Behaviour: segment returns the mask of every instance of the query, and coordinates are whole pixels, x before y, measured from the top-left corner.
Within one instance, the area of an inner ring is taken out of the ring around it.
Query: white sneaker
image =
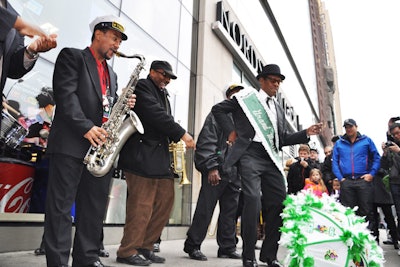
[[[400,257],[400,250],[397,250],[397,253]]]

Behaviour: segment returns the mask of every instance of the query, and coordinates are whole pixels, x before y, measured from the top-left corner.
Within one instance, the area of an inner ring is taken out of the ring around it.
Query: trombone
[[[169,145],[169,151],[172,155],[172,161],[171,166],[174,172],[175,173],[181,178],[180,185],[187,185],[191,184],[187,176],[186,170],[185,153],[186,151],[184,142],[181,139],[178,143],[172,142]]]

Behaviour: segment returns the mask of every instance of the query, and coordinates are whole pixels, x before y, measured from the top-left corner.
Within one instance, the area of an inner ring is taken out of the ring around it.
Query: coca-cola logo
[[[0,212],[2,213],[6,212],[13,213],[26,213],[29,211],[31,191],[32,189],[34,179],[31,177],[27,177],[15,185],[7,184],[0,183]]]

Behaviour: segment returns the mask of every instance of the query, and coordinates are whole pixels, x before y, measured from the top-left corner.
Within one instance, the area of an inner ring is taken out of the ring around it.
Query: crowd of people
[[[387,228],[388,240],[381,242],[385,244],[392,244],[395,250],[399,249],[399,199],[399,175],[398,171],[400,166],[398,155],[400,151],[400,117],[389,118],[387,136],[387,142],[383,142],[381,147],[384,154],[380,155],[377,148],[372,140],[358,131],[358,125],[354,119],[345,120],[343,126],[346,132],[340,136],[335,136],[331,139],[332,144],[324,147],[325,158],[322,164],[311,166],[310,153],[311,149],[306,144],[300,145],[297,158],[288,160],[286,164],[288,168],[287,180],[288,184],[288,194],[295,194],[302,190],[309,190],[318,196],[325,193],[333,197],[343,205],[352,208],[356,208],[356,214],[364,218],[368,224],[368,228],[375,237],[378,244],[380,244],[379,233],[379,227]],[[394,213],[392,207],[396,208]]]
[[[177,77],[170,63],[163,60],[155,60],[151,64],[147,78],[138,80],[135,93],[129,97],[127,104],[138,116],[145,129],[144,133],[137,132],[126,141],[120,153],[119,166],[124,172],[127,184],[126,219],[123,235],[117,253],[117,262],[137,266],[147,266],[153,263],[163,263],[167,260],[155,253],[163,228],[167,224],[174,200],[174,175],[170,160],[169,143],[182,140],[188,149],[195,149],[194,163],[202,178],[202,185],[192,223],[182,249],[194,260],[204,261],[208,258],[200,249],[218,201],[220,210],[216,240],[219,247],[217,254],[220,258],[241,259],[244,267],[258,267],[255,250],[258,237],[258,226],[262,217],[264,235],[259,260],[273,267],[283,266],[277,258],[282,220],[283,203],[287,195],[307,190],[320,197],[324,194],[330,195],[349,208],[358,207],[357,214],[366,218],[379,243],[379,217],[378,208],[382,209],[394,248],[398,249],[400,219],[393,215],[391,207],[395,206],[396,214],[400,214],[400,125],[397,118],[389,119],[388,142],[382,143],[383,155],[379,155],[377,148],[369,137],[358,132],[356,120],[350,119],[344,121],[345,134],[332,138],[332,144],[324,148],[325,160],[320,163],[318,148],[309,146],[310,136],[321,134],[322,123],[318,123],[298,132],[292,132],[287,129],[284,112],[276,99],[279,87],[285,78],[277,64],[267,64],[256,77],[259,83],[259,91],[232,82],[225,90],[226,100],[213,106],[203,125],[196,144],[192,136],[173,119],[166,86]],[[100,126],[109,119],[113,105],[117,102],[117,75],[107,61],[114,56],[122,41],[128,40],[124,27],[116,16],[99,16],[89,24],[92,33],[90,45],[84,49],[62,48],[55,63],[51,100],[40,104],[46,117],[39,121],[39,132],[45,124],[51,124],[51,130],[46,135],[46,153],[49,158],[49,178],[47,190],[43,247],[37,254],[46,254],[47,266],[68,266],[72,246],[72,266],[105,266],[98,257],[109,256],[102,246],[103,236],[103,224],[112,172],[99,179],[90,174],[82,160],[90,147],[103,146],[109,133]],[[46,52],[56,46],[56,35],[45,35],[38,27],[25,23],[6,1],[0,1],[0,58],[1,90],[7,77],[19,78],[31,70],[40,52]],[[298,157],[287,161],[287,174],[280,161],[282,146],[299,145]],[[238,214],[241,218],[242,253],[237,252],[236,225]],[[76,231],[72,241],[71,207],[76,204],[75,225]],[[26,48],[23,44],[23,36],[40,36]],[[6,38],[14,38],[15,47],[4,46]],[[56,111],[50,113],[45,109],[57,105]],[[49,95],[50,91],[45,88],[41,94]],[[34,142],[38,143],[44,141],[37,138]],[[9,53],[5,48],[14,50]],[[239,197],[242,201],[239,209]]]

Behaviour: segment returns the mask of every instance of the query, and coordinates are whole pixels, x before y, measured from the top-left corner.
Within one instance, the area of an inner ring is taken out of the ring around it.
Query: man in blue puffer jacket
[[[357,130],[357,125],[354,119],[348,119],[344,121],[345,133],[335,144],[334,147],[332,162],[332,170],[335,175],[341,182],[340,200],[343,205],[352,208],[358,205],[357,215],[366,217],[367,221],[371,223],[373,219],[371,215],[372,207],[372,188],[373,184],[372,181],[380,166],[380,156],[376,147],[371,138],[360,134]]]

